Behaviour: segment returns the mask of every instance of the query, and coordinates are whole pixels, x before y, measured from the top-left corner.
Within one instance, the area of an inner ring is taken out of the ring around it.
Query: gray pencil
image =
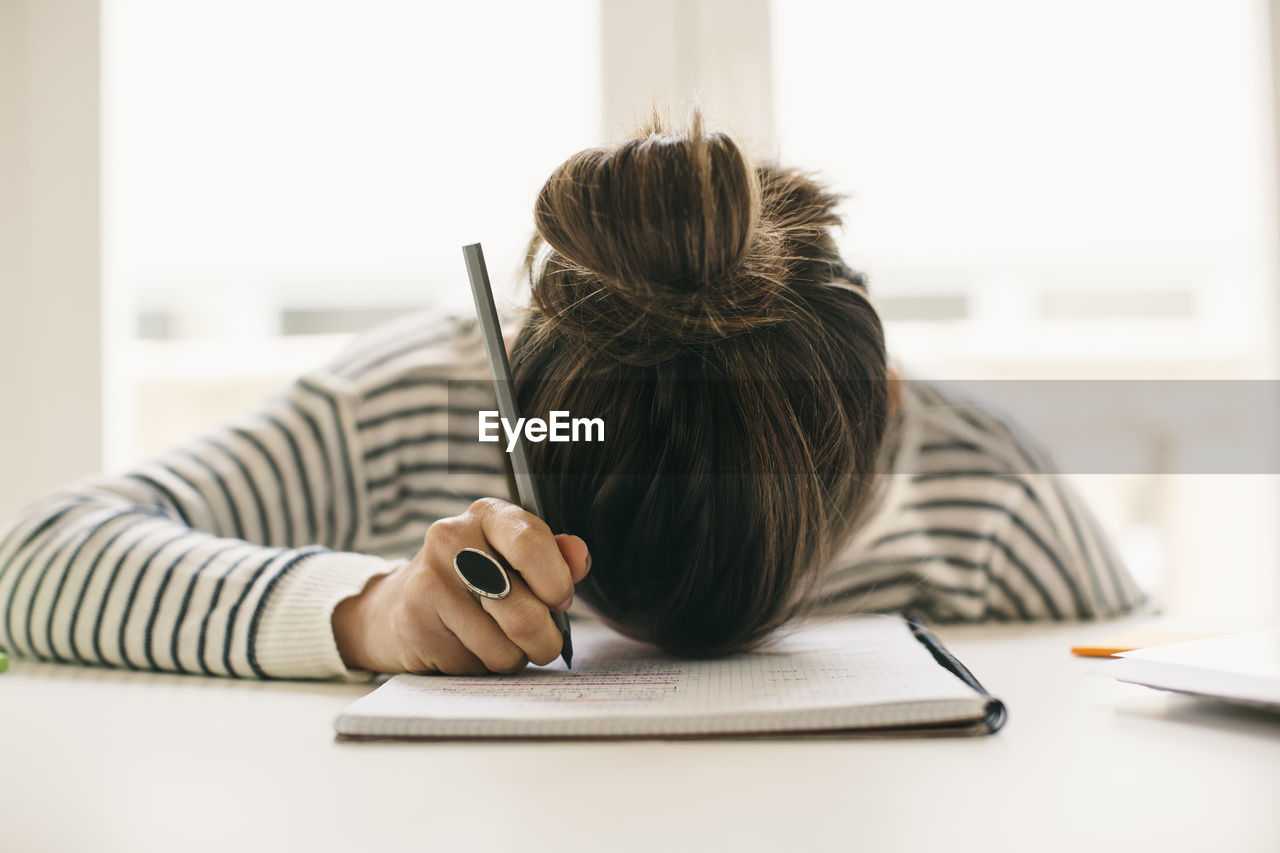
[[[513,425],[518,423],[520,416],[513,385],[511,372],[481,245],[475,242],[462,248],[486,351],[493,376],[500,417]],[[519,502],[524,509],[540,518],[544,518],[543,506],[531,468],[526,444],[522,433],[518,433],[510,457]],[[553,621],[562,634],[562,655],[567,667],[571,668],[573,650],[567,614],[552,612]]]

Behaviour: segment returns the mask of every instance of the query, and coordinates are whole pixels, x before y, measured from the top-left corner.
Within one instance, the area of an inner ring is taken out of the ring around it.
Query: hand
[[[391,573],[371,580],[360,594],[340,602],[331,619],[339,652],[348,667],[390,673],[405,672],[462,675],[517,672],[529,662],[542,665],[553,661],[560,655],[562,638],[551,617],[551,611],[563,612],[572,604],[574,585],[585,577],[591,565],[586,543],[576,535],[554,535],[543,520],[508,502],[491,498],[476,501],[464,514],[434,522],[427,531],[422,548],[412,560]],[[501,600],[473,597],[453,568],[454,555],[467,546],[502,555],[519,574],[511,574],[511,593]]]

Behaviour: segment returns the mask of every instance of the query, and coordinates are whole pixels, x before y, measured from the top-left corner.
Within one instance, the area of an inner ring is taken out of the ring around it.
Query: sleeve
[[[261,407],[125,473],[87,478],[32,504],[0,526],[0,648],[15,655],[88,664],[246,677],[321,678],[358,676],[344,667],[331,630],[332,609],[396,563],[354,551],[368,524],[350,401],[340,386],[319,373],[303,377]]]
[[[1103,529],[1064,475],[1041,473],[1019,476],[1018,499],[1007,502],[998,515],[1000,523],[984,542],[985,554],[978,562],[985,576],[979,599],[984,617],[1019,621],[1109,618],[1130,612],[1147,603],[1147,595],[1135,584]],[[964,607],[944,585],[930,584],[933,610],[958,613]]]
[[[929,418],[928,436],[918,449],[910,509],[918,512],[930,546],[916,566],[922,605],[927,612],[951,620],[1053,620],[1106,618],[1129,612],[1147,603],[1147,595],[1135,584],[1102,527],[1038,442],[979,403],[946,397],[924,383],[912,383],[924,398]]]

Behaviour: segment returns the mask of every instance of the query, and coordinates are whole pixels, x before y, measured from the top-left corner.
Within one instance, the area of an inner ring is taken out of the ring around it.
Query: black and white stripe
[[[1145,598],[1122,567],[1101,529],[1066,480],[1054,472],[1036,445],[978,406],[949,398],[925,382],[904,381],[898,434],[900,443],[881,505],[843,550],[812,602],[818,612],[916,609],[939,621],[1087,619],[1118,614],[1136,608]]]
[[[250,413],[119,475],[89,478],[30,505],[0,526],[0,648],[17,655],[90,664],[245,677],[326,677],[345,673],[333,642],[330,620],[334,604],[417,550],[428,525],[481,497],[508,494],[501,446],[476,443],[476,410],[495,407],[475,322],[416,316],[368,333],[325,368],[309,374]],[[884,475],[882,500],[835,562],[813,604],[822,613],[915,608],[938,620],[1009,620],[1091,618],[1128,610],[1142,599],[1090,513],[1030,443],[981,409],[949,400],[928,385],[909,381],[903,389],[894,470]]]

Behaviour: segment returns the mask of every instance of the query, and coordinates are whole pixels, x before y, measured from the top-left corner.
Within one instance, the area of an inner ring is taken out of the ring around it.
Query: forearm
[[[345,400],[305,377],[285,393],[199,437],[123,474],[88,478],[31,505],[0,526],[0,646],[19,655],[90,664],[252,677],[329,677],[346,673],[333,640],[330,618],[338,602],[359,592],[370,577],[391,568],[386,561],[354,552],[367,522],[353,484],[353,450],[344,437]]]
[[[17,655],[89,664],[249,677],[331,677],[346,674],[329,625],[333,610],[341,600],[359,593],[369,578],[394,567],[382,559],[310,546],[299,548],[267,547],[191,529],[159,510],[91,489],[66,491],[30,506],[11,521],[0,540],[0,646]]]

